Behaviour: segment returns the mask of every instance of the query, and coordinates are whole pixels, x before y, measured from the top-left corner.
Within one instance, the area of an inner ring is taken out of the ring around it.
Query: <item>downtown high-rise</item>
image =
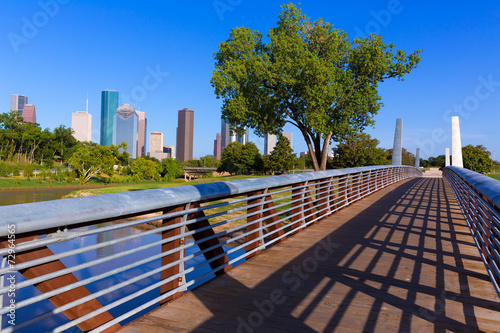
[[[73,131],[73,135],[75,139],[79,141],[85,142],[91,141],[91,131],[92,115],[85,111],[78,111],[72,114],[72,122],[71,127]]]
[[[113,142],[113,118],[118,108],[118,92],[111,90],[106,90],[101,92],[101,127],[100,144],[104,146],[110,146]]]
[[[138,135],[139,129],[139,116],[133,108],[128,104],[124,104],[119,107],[114,115],[113,123],[112,144],[119,145],[123,142],[127,143],[127,151],[130,155],[130,158],[137,158]]]
[[[183,109],[178,111],[178,124],[176,136],[176,158],[181,162],[193,159],[193,143],[194,111],[187,108]]]
[[[26,96],[18,95],[13,95],[15,94],[11,95],[11,99],[10,110],[13,111],[19,111],[20,113],[21,116],[26,104],[28,104],[28,99]]]

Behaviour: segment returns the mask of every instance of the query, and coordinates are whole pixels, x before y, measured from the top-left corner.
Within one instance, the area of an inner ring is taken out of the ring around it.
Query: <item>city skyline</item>
[[[195,137],[193,157],[200,157],[213,152],[213,137],[220,130],[221,101],[216,99],[210,81],[215,62],[213,56],[221,42],[226,41],[232,28],[242,26],[261,31],[266,42],[268,29],[275,27],[282,1],[270,0],[227,4],[226,10],[217,10],[211,2],[195,2],[195,7],[189,4],[149,2],[139,4],[130,1],[110,2],[106,6],[77,2],[60,3],[58,13],[41,26],[36,26],[36,33],[26,36],[24,26],[45,11],[37,2],[27,3],[5,2],[1,14],[6,37],[15,33],[23,42],[16,43],[7,37],[0,40],[4,51],[0,56],[7,81],[0,83],[0,95],[21,94],[36,104],[38,122],[43,128],[70,127],[72,110],[84,110],[84,95],[89,91],[89,113],[93,116],[92,141],[100,143],[100,91],[110,88],[120,91],[120,104],[128,103],[137,110],[145,109],[148,114],[148,131],[162,131],[166,142],[176,142],[175,117],[180,106],[188,105],[197,112],[197,132]],[[321,18],[346,32],[350,38],[365,36],[372,32],[382,35],[385,41],[408,53],[418,49],[423,49],[421,64],[403,81],[389,80],[379,85],[379,90],[384,106],[374,118],[376,127],[364,131],[379,140],[382,148],[391,148],[394,122],[396,118],[405,118],[404,148],[413,153],[420,147],[422,158],[442,155],[451,144],[451,116],[460,116],[463,145],[483,145],[493,153],[500,150],[500,143],[495,125],[500,121],[500,68],[497,61],[500,50],[500,36],[496,33],[500,28],[500,2],[488,2],[477,5],[470,3],[434,4],[431,11],[423,2],[401,1],[376,2],[366,1],[337,3],[302,0],[301,10],[313,20]],[[282,131],[295,133],[294,151],[299,152],[308,150],[299,130],[287,125]],[[112,18],[118,16],[141,21],[139,26],[118,26]],[[250,129],[250,139],[263,151],[264,139],[256,136]],[[133,45],[142,52],[122,52],[127,45]],[[93,25],[88,25],[87,17],[97,17]]]

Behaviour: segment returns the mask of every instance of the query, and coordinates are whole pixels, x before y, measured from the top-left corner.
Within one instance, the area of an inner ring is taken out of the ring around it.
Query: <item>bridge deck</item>
[[[500,302],[489,279],[467,226],[448,184],[441,178],[421,178],[404,181],[386,188],[346,208],[221,276],[125,327],[122,332],[133,333],[156,332],[312,332],[318,331],[335,332],[447,332],[500,331]]]

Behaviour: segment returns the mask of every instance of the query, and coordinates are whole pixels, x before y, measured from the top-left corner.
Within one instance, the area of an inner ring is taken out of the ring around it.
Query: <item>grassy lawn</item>
[[[493,178],[500,181],[500,174],[490,174],[489,177]]]
[[[111,186],[102,187],[94,189],[85,189],[73,192],[66,197],[76,197],[94,195],[116,193],[162,188],[183,186],[217,182],[243,179],[265,177],[263,176],[240,175],[238,176],[228,176],[198,179],[187,182],[183,180],[176,180],[167,183],[152,181],[142,181],[138,183],[133,183],[125,185]]]

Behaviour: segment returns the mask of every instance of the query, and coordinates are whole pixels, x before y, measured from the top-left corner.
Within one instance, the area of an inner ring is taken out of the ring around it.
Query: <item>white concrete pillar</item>
[[[418,168],[420,167],[420,148],[417,148],[416,151],[415,163],[415,167]]]
[[[452,119],[452,165],[455,166],[463,168],[462,148],[461,141],[459,121],[459,117],[457,116],[453,116]]]
[[[394,142],[392,156],[392,165],[402,165],[402,133],[403,119],[399,117],[396,121],[396,125],[394,138]]]
[[[450,166],[450,152],[449,148],[446,148],[445,159],[445,166]]]

